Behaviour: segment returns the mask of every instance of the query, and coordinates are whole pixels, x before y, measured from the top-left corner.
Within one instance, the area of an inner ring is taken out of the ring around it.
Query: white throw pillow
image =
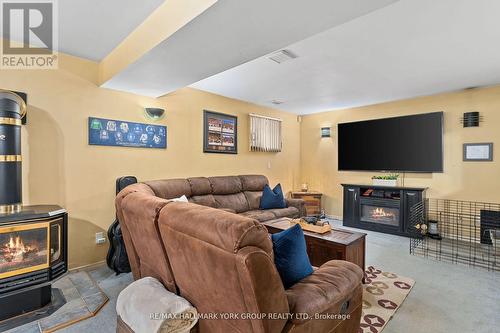
[[[182,195],[182,196],[177,198],[171,199],[171,201],[178,202],[186,202],[187,204],[188,200],[187,198],[186,195]]]

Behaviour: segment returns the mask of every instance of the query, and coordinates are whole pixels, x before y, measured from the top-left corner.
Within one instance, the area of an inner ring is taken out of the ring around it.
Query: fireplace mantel
[[[353,184],[342,184],[344,191],[343,216],[343,225],[346,226],[404,236],[409,236],[410,231],[410,224],[408,220],[411,207],[425,199],[425,192],[427,188],[423,187],[399,187]]]

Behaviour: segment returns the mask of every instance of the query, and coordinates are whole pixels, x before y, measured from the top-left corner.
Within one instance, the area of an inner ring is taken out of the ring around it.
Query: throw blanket
[[[197,321],[197,311],[188,301],[166,290],[162,284],[156,279],[151,277],[147,277],[138,280],[132,283],[123,290],[118,296],[116,308],[117,313],[128,326],[136,333],[180,333],[189,332],[192,327],[194,327]]]

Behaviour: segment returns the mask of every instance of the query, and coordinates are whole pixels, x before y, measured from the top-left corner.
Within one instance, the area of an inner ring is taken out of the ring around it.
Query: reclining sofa
[[[150,276],[157,278],[168,290],[185,298],[204,316],[195,328],[199,332],[256,332],[260,333],[297,332],[357,332],[360,322],[362,299],[362,270],[354,264],[344,261],[332,260],[315,269],[314,273],[285,290],[274,264],[272,243],[266,229],[251,211],[255,210],[258,193],[247,193],[261,191],[267,180],[264,176],[240,176],[233,177],[192,178],[188,180],[168,180],[134,184],[121,191],[116,198],[116,207],[134,279]],[[300,214],[302,202],[289,203],[288,211],[271,211],[272,217]],[[128,332],[129,327],[118,317],[117,331]],[[190,203],[168,200],[183,195],[188,196]]]

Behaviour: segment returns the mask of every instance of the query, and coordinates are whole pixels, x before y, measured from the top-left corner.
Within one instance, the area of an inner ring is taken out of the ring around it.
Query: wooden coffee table
[[[318,267],[330,260],[345,260],[353,263],[362,268],[363,272],[365,271],[365,240],[366,234],[332,227],[332,231],[324,234],[319,234],[307,231],[304,231],[308,255],[312,265]],[[290,218],[280,218],[261,223],[267,227],[269,233],[276,233],[282,231],[291,227]]]

